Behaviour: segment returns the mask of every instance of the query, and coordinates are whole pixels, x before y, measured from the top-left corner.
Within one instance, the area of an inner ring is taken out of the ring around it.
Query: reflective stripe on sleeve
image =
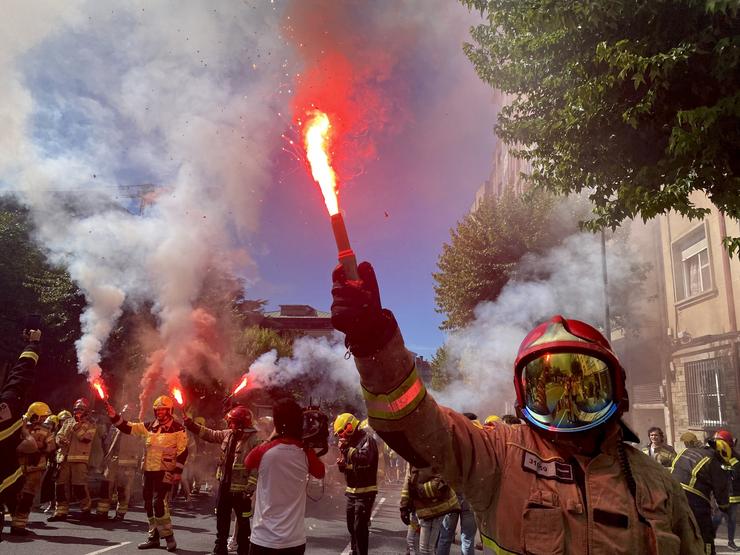
[[[491,550],[494,554],[499,555],[519,555],[519,553],[512,551],[507,550],[498,545],[493,539],[481,533],[482,542],[484,546]]]
[[[414,367],[408,377],[392,392],[385,394],[374,394],[363,388],[363,395],[365,399],[369,417],[384,420],[399,420],[413,411],[420,403],[426,395],[425,387]]]
[[[671,466],[671,473],[673,473],[676,464],[679,459],[683,454],[686,450],[686,448],[685,448],[678,452],[678,453],[674,459]]]
[[[2,492],[9,487],[15,483],[23,474],[22,467],[19,467],[14,473],[10,475],[4,480],[0,484],[0,492]]]
[[[23,424],[22,419],[19,419],[12,425],[4,430],[0,431],[0,441],[5,440],[21,428]]]
[[[681,483],[680,485],[684,490],[694,494],[700,497],[708,502],[710,501],[702,492],[695,488],[691,486]]]
[[[38,354],[32,351],[24,351],[20,354],[19,359],[28,358],[32,359],[36,363],[38,362],[39,356]]]
[[[705,465],[710,462],[710,457],[703,457],[694,467],[691,472],[691,479],[688,485],[692,488],[694,488],[698,477],[698,474]]]

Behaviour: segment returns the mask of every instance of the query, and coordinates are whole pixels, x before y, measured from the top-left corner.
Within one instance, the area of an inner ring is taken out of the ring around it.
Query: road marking
[[[372,520],[376,515],[382,504],[386,501],[386,497],[382,497],[377,504],[371,514],[370,520]],[[342,555],[348,555],[351,551],[351,540],[341,554]],[[87,555],[92,555],[91,553]]]
[[[123,542],[119,544],[108,547],[98,550],[85,554],[86,555],[96,555],[127,545],[131,543],[130,541],[126,541],[128,542]]]

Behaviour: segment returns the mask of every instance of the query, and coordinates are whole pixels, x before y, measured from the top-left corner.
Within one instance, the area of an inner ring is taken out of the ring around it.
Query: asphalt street
[[[72,518],[65,522],[46,523],[47,514],[32,512],[29,521],[30,535],[25,537],[11,536],[6,523],[0,548],[0,555],[125,555],[147,553],[137,549],[137,544],[145,540],[147,527],[145,515],[140,502],[127,514],[125,521],[83,522],[75,516],[76,507],[72,505]],[[311,484],[308,494],[319,500],[307,502],[306,530],[308,538],[306,553],[321,555],[349,553],[349,538],[345,522],[345,501],[340,489],[324,490],[317,484]],[[213,510],[215,498],[201,493],[189,509],[181,502],[174,503],[172,510],[175,535],[178,545],[177,553],[184,555],[199,555],[211,553],[215,536],[216,521]],[[405,528],[399,517],[398,507],[400,486],[383,486],[376,500],[370,538],[371,552],[380,555],[403,555],[405,551]],[[162,541],[162,549],[148,551],[152,553],[165,552]]]

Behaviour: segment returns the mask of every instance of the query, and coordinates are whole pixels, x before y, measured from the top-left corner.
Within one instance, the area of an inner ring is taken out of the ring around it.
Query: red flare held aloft
[[[101,381],[97,380],[95,380],[91,385],[96,391],[101,400],[106,400],[106,395]]]
[[[331,216],[331,223],[334,236],[338,251],[338,260],[343,266],[347,280],[359,280],[356,257],[350,245],[346,227],[341,212]]]
[[[176,401],[177,401],[178,405],[183,406],[184,402],[183,394],[181,389],[177,387],[172,388],[172,393]]]
[[[232,394],[232,395],[236,395],[238,393],[247,386],[248,382],[248,378],[245,374],[242,379],[238,385],[235,388]]]

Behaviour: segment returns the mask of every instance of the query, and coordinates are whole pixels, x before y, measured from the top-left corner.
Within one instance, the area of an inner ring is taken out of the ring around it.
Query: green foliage
[[[448,365],[448,354],[443,345],[437,349],[430,362],[432,370],[432,380],[431,387],[436,391],[443,391],[449,384],[452,380]]]
[[[0,269],[0,361],[14,361],[23,345],[20,333],[28,313],[40,313],[42,317],[42,338],[43,352],[38,369],[44,373],[44,380],[37,384],[36,394],[48,394],[45,398],[51,400],[54,389],[76,375],[76,357],[74,343],[80,334],[79,319],[84,303],[84,299],[65,271],[48,263],[43,253],[33,242],[31,238],[33,227],[27,211],[10,198],[0,198],[0,252],[2,256]]]
[[[480,11],[488,21],[472,29],[472,43],[463,47],[483,81],[504,92],[512,100],[500,113],[496,132],[532,165],[531,180],[538,186],[559,194],[587,191],[594,206],[592,217],[584,224],[588,229],[615,228],[626,219],[640,215],[643,221],[673,209],[690,218],[702,218],[708,211],[692,204],[691,193],[703,191],[719,209],[732,218],[740,218],[740,155],[740,21],[738,0],[604,0],[578,1],[460,0],[466,6]],[[740,245],[730,239],[728,245],[738,253]]]
[[[245,366],[248,367],[260,356],[274,349],[277,353],[278,357],[288,357],[292,355],[292,342],[271,329],[257,326],[251,326],[242,331],[236,345],[236,350],[238,354],[243,356],[245,360]]]
[[[537,191],[521,197],[509,190],[499,199],[487,194],[476,211],[464,217],[451,232],[451,241],[444,245],[438,261],[439,272],[433,274],[435,285],[436,310],[446,316],[441,329],[455,329],[463,327],[472,320],[474,308],[481,302],[495,300],[511,276],[522,256],[530,252],[544,252],[575,231],[577,218],[558,218],[554,210],[555,200],[549,195]]]

